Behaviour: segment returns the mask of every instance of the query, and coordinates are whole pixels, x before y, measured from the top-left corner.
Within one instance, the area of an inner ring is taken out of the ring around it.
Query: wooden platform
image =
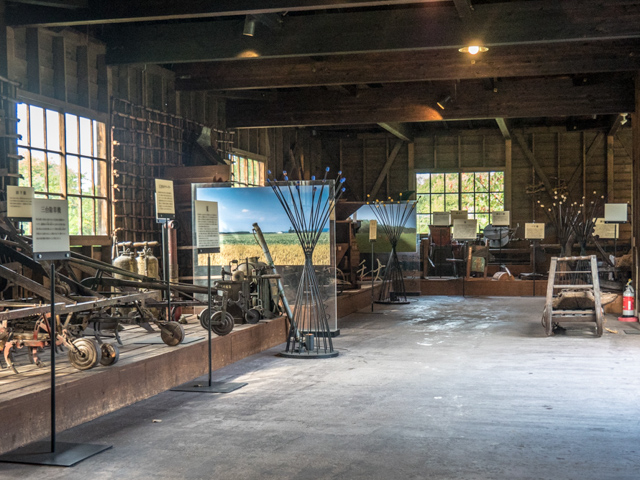
[[[524,280],[502,281],[495,281],[491,279],[477,278],[468,279],[444,277],[441,278],[433,277],[434,278],[422,279],[420,283],[422,295],[499,296],[546,296],[547,280]]]
[[[134,343],[150,337],[160,337],[160,333],[149,334],[138,326],[126,326],[121,335],[124,345],[120,349],[120,359],[117,364],[109,367],[100,366],[81,372],[70,365],[66,353],[56,356],[56,409],[58,432],[155,395],[207,373],[207,333],[193,316],[185,327],[187,337],[199,337],[198,341],[173,347],[163,344],[147,345]],[[50,371],[49,366],[50,350],[46,349],[42,357],[44,369],[31,365],[23,351],[15,356],[18,375],[8,369],[0,370],[0,418],[2,422],[2,434],[0,438],[0,454],[49,435],[50,421]],[[213,368],[217,369],[246,357],[281,344],[286,340],[286,322],[284,316],[276,319],[262,321],[255,325],[238,325],[228,336],[212,338]]]

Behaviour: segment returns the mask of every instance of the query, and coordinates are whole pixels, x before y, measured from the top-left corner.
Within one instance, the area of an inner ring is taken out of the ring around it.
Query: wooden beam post
[[[398,154],[400,149],[404,142],[401,140],[397,140],[382,169],[372,189],[370,194],[370,198],[375,200],[375,196],[376,196],[382,184]]]
[[[408,190],[416,192],[416,183],[415,160],[415,142],[408,143]],[[417,198],[417,196],[414,192],[408,199],[413,198]]]
[[[614,162],[615,164],[614,151],[615,139],[614,135],[607,135],[607,163],[606,168],[607,190],[607,202],[611,203],[615,202],[614,175],[615,167]]]
[[[505,207],[506,212],[512,210],[512,143],[512,139],[505,139],[505,178],[504,182]]]
[[[553,188],[545,172],[543,171],[541,166],[529,148],[522,134],[516,132],[515,137],[520,146],[525,154],[525,156],[534,168],[537,175],[542,181],[549,195],[553,196]]]
[[[39,43],[39,32],[37,28],[27,28],[26,33],[26,49],[27,71],[27,87],[28,91],[38,94],[41,94],[40,83],[40,66]]]

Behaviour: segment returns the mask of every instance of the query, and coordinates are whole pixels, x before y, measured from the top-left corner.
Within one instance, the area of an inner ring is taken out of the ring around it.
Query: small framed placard
[[[451,216],[449,212],[434,212],[433,214],[432,221],[432,225],[439,226],[450,226],[451,224]]]
[[[173,181],[169,180],[155,179],[155,191],[156,217],[157,221],[164,222],[167,220],[171,220],[175,218],[175,207],[174,198]]]
[[[7,186],[7,217],[14,220],[27,221],[31,221],[32,217],[32,204],[34,197],[34,187],[12,186]]]
[[[616,223],[606,223],[604,218],[597,218],[594,225],[593,236],[596,236],[602,239],[615,239],[619,238],[619,225]]]
[[[544,239],[545,235],[545,223],[525,223],[525,239],[534,240],[540,240]]]
[[[455,222],[455,220],[467,220],[468,218],[468,211],[466,210],[451,210],[450,213],[451,222]]]
[[[477,219],[467,219],[465,220],[454,220],[453,225],[453,230],[452,235],[455,240],[475,240],[477,235]]]
[[[58,260],[70,258],[69,224],[68,217],[68,205],[67,200],[39,199],[33,199],[32,220],[33,255],[35,260]]]
[[[375,220],[370,220],[369,225],[369,241],[376,241],[377,239],[377,221]]]
[[[510,211],[504,211],[502,212],[492,212],[492,226],[503,226],[510,227]]]
[[[625,223],[628,221],[627,212],[628,207],[626,203],[606,203],[604,209],[604,215],[605,213],[604,221],[607,223]]]
[[[198,253],[220,253],[218,206],[217,202],[194,200],[196,237],[197,241],[197,249]]]

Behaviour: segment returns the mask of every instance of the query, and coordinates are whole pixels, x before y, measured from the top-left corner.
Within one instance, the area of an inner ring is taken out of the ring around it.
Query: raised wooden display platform
[[[422,279],[420,283],[421,291],[421,295],[449,295],[453,296],[457,295],[474,296],[546,296],[547,280],[526,280],[496,281],[489,278],[473,278],[469,279],[444,277],[440,278],[434,277],[435,278]]]
[[[120,348],[120,359],[117,364],[109,367],[99,366],[87,371],[79,371],[69,364],[66,353],[56,357],[56,411],[58,431],[62,431],[175,387],[207,373],[207,333],[193,316],[185,327],[187,337],[200,337],[198,341],[173,347],[162,344],[142,345],[134,343],[151,336],[159,337],[161,333],[149,334],[137,326],[127,326],[121,334],[124,346]],[[8,369],[0,370],[0,418],[2,422],[2,434],[0,438],[0,454],[36,440],[48,437],[50,426],[50,388],[49,349],[42,356],[45,367],[39,368],[29,363],[25,354],[16,355],[17,375]],[[224,337],[212,336],[212,368],[217,369],[280,344],[286,341],[287,324],[285,316],[251,325],[240,325]]]

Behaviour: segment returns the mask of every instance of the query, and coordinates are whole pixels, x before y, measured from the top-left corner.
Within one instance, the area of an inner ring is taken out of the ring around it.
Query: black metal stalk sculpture
[[[391,250],[377,303],[392,304],[408,304],[402,270],[396,251],[398,244],[405,226],[415,208],[416,201],[394,201],[390,198],[385,202],[375,201],[373,210],[383,231],[386,235],[391,245]]]
[[[283,172],[285,182],[279,182],[266,178],[285,211],[299,240],[304,253],[304,265],[294,302],[293,316],[291,320],[286,350],[280,355],[295,358],[325,358],[337,356],[338,352],[334,352],[328,318],[313,263],[313,253],[323,231],[335,207],[335,204],[345,190],[339,186],[346,181],[339,171],[335,181],[326,179],[330,168],[326,167],[323,179],[317,182],[314,176],[311,182],[288,181],[287,172]]]

